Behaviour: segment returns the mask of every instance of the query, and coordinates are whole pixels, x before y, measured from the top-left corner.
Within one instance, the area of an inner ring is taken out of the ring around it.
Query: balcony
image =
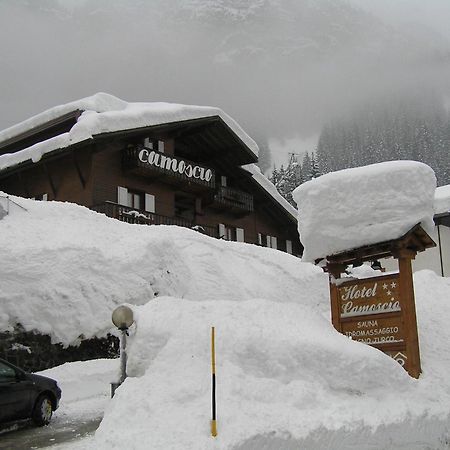
[[[146,148],[139,145],[123,149],[123,167],[126,172],[135,174],[151,178],[158,178],[165,183],[177,186],[183,186],[183,190],[195,192],[208,191],[215,188],[215,174],[213,169],[205,167],[197,163],[171,155],[167,155],[158,151]]]
[[[107,202],[97,205],[91,207],[92,210],[104,214],[109,217],[131,224],[154,225],[175,225],[195,230],[212,237],[218,238],[218,230],[214,226],[199,225],[192,221],[181,218],[173,217],[169,217],[148,212],[121,205],[107,201]]]
[[[249,214],[254,211],[253,197],[252,195],[242,191],[228,187],[220,186],[214,195],[212,203],[208,205],[210,208],[221,210],[225,210],[237,216]]]

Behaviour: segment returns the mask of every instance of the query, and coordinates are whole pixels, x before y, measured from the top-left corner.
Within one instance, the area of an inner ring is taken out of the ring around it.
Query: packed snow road
[[[97,429],[110,398],[110,382],[116,379],[118,368],[118,360],[95,360],[91,361],[68,363],[39,373],[57,380],[62,390],[62,396],[59,409],[55,413],[49,426],[40,428],[26,424],[17,426],[9,431],[5,431],[0,434],[0,449],[16,450],[28,450],[48,447],[73,441],[77,441],[91,434]]]
[[[67,421],[57,418],[47,427],[38,428],[28,424],[20,426],[11,427],[10,430],[6,430],[0,434],[0,449],[9,450],[29,450],[45,448],[55,445],[81,439],[93,433],[98,427],[102,417],[85,420],[79,418],[75,421]]]

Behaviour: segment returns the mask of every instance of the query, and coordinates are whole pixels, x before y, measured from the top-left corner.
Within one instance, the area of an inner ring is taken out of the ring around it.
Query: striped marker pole
[[[212,379],[212,410],[211,431],[211,435],[216,438],[217,434],[216,411],[216,378],[215,355],[215,327],[211,327],[211,345]]]

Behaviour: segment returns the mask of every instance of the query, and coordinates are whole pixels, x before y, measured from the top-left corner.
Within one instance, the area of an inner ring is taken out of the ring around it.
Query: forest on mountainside
[[[350,114],[337,118],[323,127],[316,148],[310,153],[306,153],[301,160],[295,153],[291,154],[287,166],[273,169],[271,179],[281,194],[295,206],[291,193],[295,187],[310,179],[329,172],[391,160],[413,160],[427,163],[435,172],[438,186],[450,184],[450,113],[443,100],[431,93],[393,99],[388,102],[373,102],[364,106]]]

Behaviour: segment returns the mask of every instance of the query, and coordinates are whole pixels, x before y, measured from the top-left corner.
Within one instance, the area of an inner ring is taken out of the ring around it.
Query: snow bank
[[[299,231],[301,240],[305,248],[303,261],[313,261],[343,251],[366,245],[398,238],[402,236],[418,223],[430,234],[433,229],[433,201],[436,184],[435,175],[431,168],[422,163],[410,161],[392,161],[329,173],[301,185],[293,192],[293,196],[299,207]]]
[[[47,140],[15,153],[0,156],[0,171],[31,159],[34,163],[39,161],[42,155],[89,139],[98,134],[189,120],[216,116],[220,117],[247,147],[257,156],[259,150],[255,141],[248,136],[238,123],[219,108],[203,106],[185,105],[159,102],[149,103],[138,102],[134,103],[128,103],[111,95],[103,93],[98,93],[89,97],[52,108],[21,123],[0,132],[0,142],[11,138],[70,112],[79,110],[84,111],[70,131],[59,136]]]
[[[448,420],[450,356],[446,349],[450,336],[447,320],[450,314],[450,279],[442,279],[429,270],[415,275],[423,374],[415,381],[392,359],[371,347],[350,340],[335,331],[327,320],[305,305],[287,302],[283,303],[255,299],[237,303],[220,301],[202,302],[165,298],[134,308],[137,322],[129,353],[129,373],[133,376],[127,380],[109,406],[93,441],[85,448],[119,449],[131,442],[134,449],[210,449],[271,450],[304,448],[319,449],[377,448],[396,449],[446,448],[445,440],[449,430]],[[213,440],[209,433],[210,405],[210,325],[216,325],[218,437]]]
[[[166,295],[199,300],[222,299],[240,301],[256,297],[262,297],[280,302],[295,301],[305,304],[320,302],[327,307],[327,291],[326,276],[317,268],[300,263],[298,259],[282,252],[252,245],[217,240],[187,229],[173,226],[146,226],[126,224],[73,204],[56,202],[39,202],[10,196],[12,200],[25,207],[27,211],[17,207],[0,221],[0,245],[2,249],[0,305],[0,330],[9,329],[19,322],[28,330],[36,330],[51,335],[53,340],[66,345],[77,342],[78,338],[106,334],[111,328],[111,312],[120,303],[144,304],[156,297]],[[304,285],[308,285],[318,293],[312,300]]]
[[[450,184],[445,186],[437,187],[435,192],[434,203],[434,210],[435,214],[449,213],[450,209]]]
[[[247,438],[270,432],[279,434],[288,433],[297,438],[324,424],[331,429],[353,425],[365,407],[371,412],[363,417],[374,426],[381,422],[386,413],[382,406],[393,389],[400,395],[415,384],[396,362],[370,347],[351,342],[333,329],[330,323],[310,308],[294,303],[279,303],[267,300],[252,300],[236,303],[221,301],[201,302],[162,298],[136,309],[137,331],[132,340],[129,356],[129,373],[137,378],[129,378],[117,392],[96,435],[94,447],[98,449],[120,449],[131,441],[134,449],[230,449]],[[218,427],[219,436],[213,446],[209,431],[211,392],[210,357],[210,325],[216,326]],[[407,403],[391,405],[391,417],[402,417],[411,405]],[[390,393],[384,393],[387,385]]]

